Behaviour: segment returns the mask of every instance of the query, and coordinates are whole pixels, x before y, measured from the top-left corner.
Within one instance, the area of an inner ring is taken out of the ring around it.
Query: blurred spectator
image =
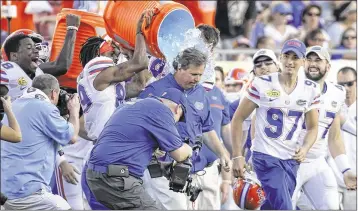
[[[265,35],[274,39],[275,43],[276,43],[276,47],[280,48],[284,41],[291,35],[297,34],[297,29],[291,25],[287,25],[288,19],[288,18],[292,13],[292,9],[290,5],[286,3],[279,3],[275,5],[274,5],[271,11],[272,13],[272,17],[271,15],[272,20],[270,22],[264,29]]]
[[[8,96],[4,97],[1,97],[1,102],[5,113],[9,123],[9,126],[3,125],[1,121],[0,124],[0,139],[6,141],[11,142],[15,142],[13,143],[19,142],[22,140],[22,136],[19,124],[18,123],[13,112],[12,111],[11,98]],[[2,116],[1,119],[2,121]]]
[[[256,45],[256,49],[266,49],[275,50],[275,42],[271,37],[263,36],[259,38]]]
[[[304,0],[306,1],[300,0],[291,0],[289,1],[292,9],[293,8],[294,8],[292,12],[292,21],[289,22],[295,27],[298,28],[302,23],[302,13],[306,7],[315,1],[310,0],[312,1]]]
[[[264,30],[265,26],[268,22],[271,13],[270,6],[270,2],[260,2],[256,1],[257,16],[256,17],[255,23],[253,24],[250,36],[251,46],[256,46],[258,38],[264,36]]]
[[[217,66],[213,69],[215,69],[215,85],[219,88],[224,91],[224,76],[225,78],[223,68],[221,66]]]
[[[246,38],[242,36],[240,36],[233,44],[233,49],[249,49],[251,48],[250,43],[250,41]],[[231,58],[227,59],[230,61],[243,61],[252,62],[252,58],[249,54],[245,53],[241,53],[237,55],[232,55]]]
[[[14,210],[22,209],[27,210],[57,210],[70,209],[70,207],[64,199],[57,195],[53,195],[49,186],[55,167],[55,160],[58,144],[64,145],[75,142],[78,135],[79,127],[79,113],[80,107],[78,95],[74,95],[68,102],[67,105],[70,115],[68,123],[61,115],[57,107],[55,106],[58,102],[60,89],[57,79],[52,75],[44,74],[34,78],[32,86],[24,91],[23,95],[13,103],[13,110],[22,131],[23,139],[20,143],[15,144],[4,142],[1,143],[1,173],[2,177],[1,182],[1,191],[9,198],[4,205],[5,209]],[[4,123],[7,122],[5,117]]]
[[[341,37],[343,33],[346,29],[351,27],[356,29],[357,13],[356,4],[357,3],[352,1],[352,2],[343,4],[334,12],[338,19],[339,17],[338,22],[333,23],[332,25],[327,28],[327,31],[331,39],[331,42],[332,46],[336,46],[340,45],[341,39]]]
[[[256,14],[256,10],[255,1],[237,1],[221,0],[217,2],[217,8],[215,18],[215,25],[220,31],[222,46],[223,49],[232,49],[232,43],[237,37],[241,35],[249,38],[251,28],[255,20]]]
[[[314,30],[321,28],[321,12],[322,12],[321,8],[317,5],[311,4],[313,5],[309,5],[303,10],[302,15],[302,25],[299,29],[299,38],[300,40],[304,40],[307,35],[308,34]],[[328,33],[321,29],[321,33],[323,34],[325,41],[329,41],[330,39]],[[327,42],[327,46],[322,46],[325,47],[329,47]]]
[[[29,1],[1,1],[1,6],[7,5],[7,2],[10,2],[11,5],[15,5],[17,8],[17,17],[11,19],[11,27],[10,25],[11,30],[10,33],[11,33],[19,29],[26,29],[35,30],[35,26],[33,20],[33,15],[31,14],[26,13],[25,10]],[[5,31],[8,31],[8,23],[6,18],[1,18],[1,29]]]
[[[1,30],[1,36],[0,41],[1,39],[1,45],[0,43],[1,47],[3,43],[4,42],[8,35],[7,31]]]
[[[335,49],[356,49],[357,40],[356,35],[356,30],[353,28],[347,28],[342,35],[340,45]],[[352,54],[338,54],[332,55],[332,59],[349,59],[353,60],[357,59],[356,54],[354,53]]]
[[[320,46],[327,48],[329,47],[328,41],[325,36],[323,30],[319,28],[316,29],[308,33],[304,39],[304,42],[307,47],[313,46],[317,45]]]

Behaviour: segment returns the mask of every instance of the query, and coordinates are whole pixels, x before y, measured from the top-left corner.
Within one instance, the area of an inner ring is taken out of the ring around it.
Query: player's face
[[[242,90],[243,84],[241,83],[234,83],[232,84],[226,84],[225,87],[226,92],[231,93],[235,93],[240,92],[241,88]]]
[[[337,79],[337,83],[345,87],[346,91],[346,100],[354,102],[355,101],[357,96],[356,77],[353,73],[349,71],[350,72],[344,73],[340,72],[338,75]]]
[[[221,89],[223,88],[223,80],[222,75],[220,71],[215,71],[215,85]]]
[[[181,69],[178,70],[178,76],[179,76],[182,83],[181,85],[182,85],[184,89],[188,89],[192,88],[199,83],[200,80],[205,68],[205,65],[196,66],[191,64],[187,70]]]
[[[260,76],[269,74],[278,71],[278,67],[274,62],[273,60],[268,57],[264,56],[266,57],[260,57],[255,61],[254,66],[254,71],[256,76]]]
[[[302,67],[304,64],[304,60],[299,58],[294,52],[290,51],[286,53],[280,55],[280,60],[282,65],[283,71],[282,71],[283,73],[292,74],[297,74],[298,71],[300,67]]]
[[[305,62],[305,67],[304,69],[306,77],[311,80],[316,81],[320,81],[325,76],[328,71],[330,66],[329,65],[327,61],[328,60],[323,59],[325,60],[320,59],[318,55],[315,53],[311,53],[309,54],[308,54],[306,59]]]
[[[21,40],[20,39],[20,43],[18,52],[12,54],[11,58],[11,62],[12,61],[18,64],[22,69],[27,70],[28,70],[33,73],[35,72],[37,67],[37,63],[39,59],[39,53],[35,46],[35,44],[31,38],[26,38]]]

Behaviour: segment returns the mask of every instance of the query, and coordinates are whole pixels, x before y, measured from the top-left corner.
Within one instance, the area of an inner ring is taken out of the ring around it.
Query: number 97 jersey
[[[286,93],[281,86],[278,77],[278,73],[274,73],[264,76],[256,77],[250,85],[245,96],[257,105],[255,127],[255,138],[254,138],[251,150],[263,153],[284,160],[291,159],[299,145],[298,139],[306,113],[312,109],[316,109],[319,105],[319,100],[320,92],[319,85],[312,81],[304,78],[303,76],[298,76],[297,83],[293,91],[289,94]]]
[[[98,138],[105,124],[113,113],[116,108],[119,104],[123,103],[125,99],[125,82],[121,82],[116,84],[112,84],[105,89],[101,91],[96,90],[93,85],[94,80],[99,73],[103,71],[109,67],[114,66],[112,58],[100,56],[93,59],[88,62],[79,76],[77,80],[77,89],[80,99],[81,106],[83,110],[83,112],[85,123],[85,127],[88,137],[95,141]]]

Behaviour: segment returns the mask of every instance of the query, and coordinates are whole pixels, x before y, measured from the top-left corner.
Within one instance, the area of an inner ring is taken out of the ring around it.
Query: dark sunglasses
[[[280,13],[281,16],[285,16],[290,15],[290,13]]]
[[[311,17],[314,16],[320,16],[322,14],[318,13],[307,13],[307,15]]]
[[[273,64],[274,64],[273,60],[263,60],[265,61],[260,61],[255,63],[254,66],[256,68],[261,68],[264,64],[265,66],[269,66]]]
[[[346,40],[352,39],[352,40],[356,39],[356,36],[346,36],[342,38]]]
[[[341,83],[337,83],[342,86],[346,86],[347,85],[349,87],[353,86],[355,81],[357,80],[352,80],[354,81],[345,82]]]

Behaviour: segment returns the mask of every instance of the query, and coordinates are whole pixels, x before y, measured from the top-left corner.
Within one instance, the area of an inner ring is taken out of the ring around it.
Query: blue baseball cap
[[[165,90],[159,97],[162,98],[169,100],[177,104],[182,106],[183,112],[183,114],[179,120],[179,121],[184,122],[185,122],[187,111],[187,100],[183,93],[179,89],[173,88],[169,88]]]
[[[292,14],[293,13],[291,5],[287,3],[279,3],[275,5],[274,6],[272,9],[272,13],[288,14]]]
[[[304,43],[300,41],[295,39],[290,39],[292,40],[288,40],[285,42],[281,51],[281,54],[286,53],[290,51],[294,52],[300,59],[305,58],[306,51],[306,47]]]

